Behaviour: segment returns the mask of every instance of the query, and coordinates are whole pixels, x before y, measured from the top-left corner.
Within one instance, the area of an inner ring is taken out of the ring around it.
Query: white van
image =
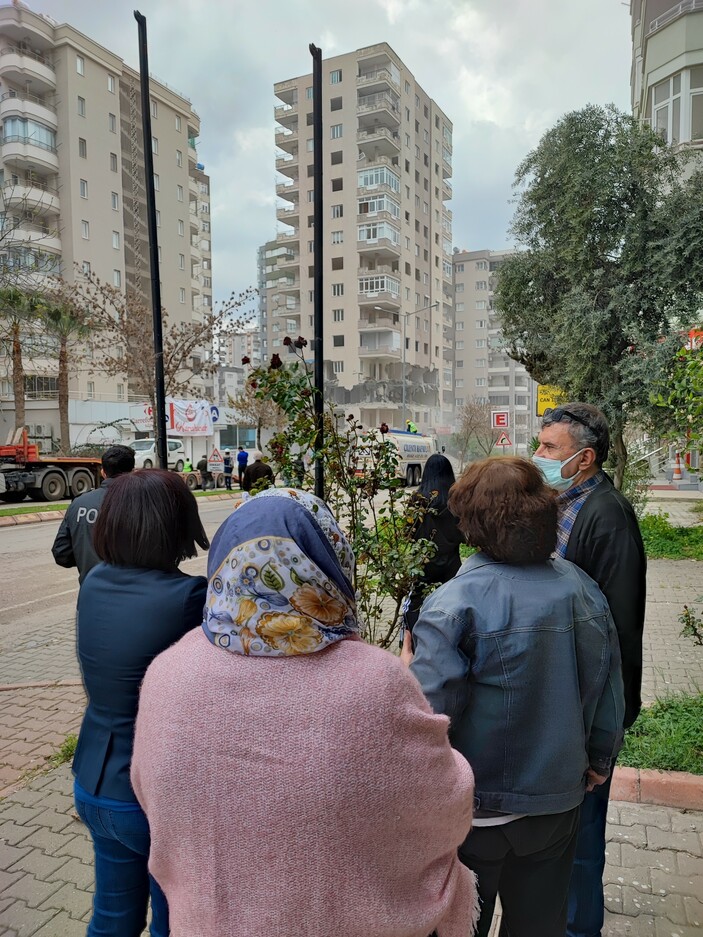
[[[437,446],[435,437],[417,433],[412,433],[400,430],[391,430],[390,432],[383,434],[383,439],[393,445],[398,450],[397,476],[403,479],[408,486],[416,486],[420,483],[426,462],[432,454],[437,453]],[[363,475],[363,463],[356,470],[357,475]],[[376,431],[376,439],[381,437],[380,432]]]
[[[156,452],[156,444],[154,439],[139,439],[129,445],[135,452],[135,469],[148,469],[158,465],[158,458]],[[167,439],[167,454],[168,468],[182,473],[184,467],[186,455],[182,441],[173,439]]]

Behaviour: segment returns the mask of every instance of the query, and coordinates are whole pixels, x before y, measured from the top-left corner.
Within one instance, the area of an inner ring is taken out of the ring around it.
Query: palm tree
[[[14,286],[6,286],[0,290],[0,344],[4,345],[7,354],[11,360],[12,381],[15,410],[15,429],[24,428],[26,416],[25,403],[25,374],[22,347],[22,332],[32,325],[37,313],[37,303],[34,294]]]

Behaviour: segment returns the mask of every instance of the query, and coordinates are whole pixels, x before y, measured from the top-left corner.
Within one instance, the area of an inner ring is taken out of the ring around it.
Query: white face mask
[[[570,488],[580,473],[580,470],[570,477],[564,478],[561,473],[563,468],[570,462],[582,453],[585,449],[581,449],[575,453],[570,457],[563,461],[549,459],[543,457],[533,456],[532,460],[539,470],[546,484],[558,491],[564,491]]]

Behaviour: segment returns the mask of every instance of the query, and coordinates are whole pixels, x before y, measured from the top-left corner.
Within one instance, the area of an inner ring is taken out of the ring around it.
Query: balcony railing
[[[646,35],[650,35],[679,17],[687,13],[703,10],[703,0],[682,0],[682,1],[651,21]]]
[[[8,135],[0,137],[0,145],[8,143],[19,142],[25,144],[31,144],[54,154],[56,154],[57,150],[56,146],[46,143],[30,136],[20,135]]]
[[[13,91],[4,93],[0,96],[0,100],[15,99],[19,101],[25,101],[39,105],[57,114],[57,109],[53,104],[47,103],[44,99],[28,93],[17,93]]]
[[[388,69],[382,68],[357,75],[357,84],[373,81],[385,80],[397,85],[398,83],[394,78],[392,74]]]
[[[28,179],[18,179],[17,181],[7,180],[3,183],[3,189],[7,190],[27,188],[31,188],[38,189],[52,195],[59,195],[59,189],[40,180],[30,178]]]
[[[27,57],[42,64],[54,72],[54,66],[52,61],[41,55],[30,50],[22,48],[18,46],[6,46],[0,50],[0,56],[8,54],[15,54]]]
[[[389,94],[383,92],[362,96],[358,100],[358,108],[359,112],[374,110],[381,108],[387,108],[395,114],[399,116],[400,110],[398,105]]]

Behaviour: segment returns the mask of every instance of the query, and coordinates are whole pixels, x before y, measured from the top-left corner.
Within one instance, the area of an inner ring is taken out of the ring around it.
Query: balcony
[[[298,154],[296,149],[294,153],[276,156],[275,165],[277,171],[297,181],[299,176]]]
[[[273,305],[271,312],[272,317],[280,318],[283,317],[298,317],[301,313],[301,307],[299,302],[291,305],[281,304],[277,306]]]
[[[703,11],[703,0],[681,0],[683,1],[675,5],[650,22],[646,33],[647,37],[687,13],[699,11]]]
[[[400,89],[400,83],[387,68],[375,68],[363,72],[357,75],[357,88],[366,92],[380,92],[386,90],[391,87]]]
[[[392,132],[399,127],[401,115],[398,103],[391,95],[385,92],[362,95],[358,97],[357,112],[360,130],[368,131],[380,126],[388,127]]]
[[[10,244],[21,243],[28,246],[32,245],[48,251],[61,251],[61,241],[58,228],[22,220],[19,224],[6,226],[1,235],[2,239],[6,246]]]
[[[8,46],[0,49],[0,78],[9,83],[24,86],[31,82],[32,87],[41,94],[56,91],[56,76],[52,61],[43,55],[15,46]]]
[[[287,245],[293,243],[299,243],[300,238],[299,234],[299,230],[296,228],[293,232],[287,233],[281,233],[277,234],[276,239],[277,243],[284,245]]]
[[[297,103],[298,97],[298,83],[296,79],[292,79],[285,81],[274,84],[274,94],[287,105],[291,106]]]
[[[298,118],[298,107],[297,100],[295,104],[283,104],[279,105],[274,108],[274,115],[275,119],[280,125],[289,129],[297,128]]]
[[[6,165],[14,166],[23,169],[29,164],[41,170],[53,173],[58,172],[59,165],[56,147],[27,136],[19,135],[2,136],[0,143],[2,154],[2,158]]]
[[[374,358],[378,360],[394,362],[398,361],[403,357],[399,330],[387,330],[376,333],[365,341],[363,335],[358,352],[360,358]]]
[[[0,99],[0,118],[5,119],[12,116],[28,119],[33,119],[56,130],[58,124],[56,107],[43,99],[34,95],[11,91],[3,93]]]
[[[392,262],[396,260],[400,257],[401,249],[399,245],[395,243],[389,238],[382,237],[374,240],[365,239],[357,241],[357,252],[364,257],[367,261],[380,262],[388,261]]]
[[[272,273],[272,275],[280,274],[297,268],[300,264],[300,258],[299,253],[292,251],[279,257],[276,265]]]
[[[360,306],[381,306],[387,309],[398,309],[400,305],[400,280],[396,277],[385,275],[378,275],[375,271],[364,276],[359,276],[358,285],[358,302]]]
[[[398,155],[400,151],[400,136],[398,132],[392,132],[385,127],[380,126],[373,128],[369,128],[357,131],[357,142],[360,147],[372,149],[372,153],[373,157],[383,156],[391,158]],[[365,152],[365,155],[370,155]]]
[[[298,204],[285,207],[279,206],[276,210],[276,216],[278,220],[286,224],[293,226],[297,225],[299,221],[300,212]]]
[[[276,129],[275,138],[275,142],[278,147],[286,152],[290,153],[297,152],[298,148],[299,136],[297,129],[294,131],[280,127]]]
[[[448,179],[443,179],[442,186],[442,200],[444,201],[451,200],[453,196],[452,186]]]
[[[278,279],[276,282],[276,289],[282,293],[300,293],[300,279],[297,277],[284,277]]]
[[[24,211],[31,211],[37,214],[60,214],[60,202],[57,190],[40,180],[30,178],[16,181],[8,180],[3,184],[3,200],[6,209],[18,208]]]
[[[298,203],[299,199],[299,187],[297,182],[287,183],[277,183],[276,188],[276,192],[278,196],[291,202]]]
[[[390,331],[398,331],[400,327],[399,322],[399,314],[389,316],[380,314],[374,316],[370,311],[366,317],[362,317],[359,321],[358,329],[360,333],[367,332]]]

